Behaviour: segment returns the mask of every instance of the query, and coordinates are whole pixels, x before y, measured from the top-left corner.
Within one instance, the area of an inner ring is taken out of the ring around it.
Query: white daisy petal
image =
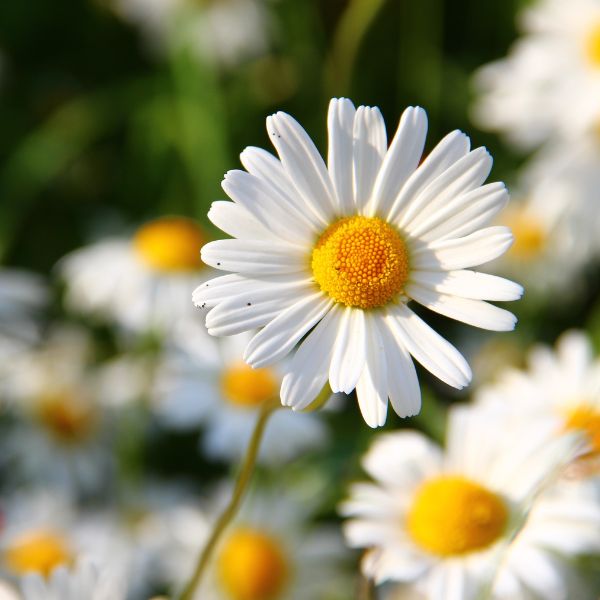
[[[378,108],[359,106],[354,121],[353,144],[354,205],[361,213],[364,209],[366,214],[372,212],[367,206],[376,179],[387,150],[387,138],[385,124]]]
[[[343,309],[338,332],[333,350],[329,372],[329,381],[333,392],[343,392],[349,394],[355,387],[360,375],[363,370],[366,358],[365,323],[365,315],[363,311],[347,307]]]
[[[411,552],[412,548],[403,546],[383,549],[379,548],[373,548],[365,552],[360,564],[362,572],[378,586],[387,582],[391,579],[404,575],[411,578],[428,571],[427,561],[424,561],[422,555],[418,553]],[[344,532],[356,529],[353,527],[349,529],[344,528]]]
[[[414,364],[407,350],[402,346],[385,325],[379,323],[379,330],[385,345],[385,353],[387,361],[388,385],[388,396],[394,410],[400,417],[414,416],[419,413],[421,406],[421,392]]]
[[[384,159],[379,173],[375,182],[371,200],[369,204],[373,214],[377,213],[386,214],[391,207],[390,203],[394,201],[403,185],[419,164],[424,147],[428,124],[426,112],[421,107],[409,107],[404,112],[400,120],[396,134]]]
[[[569,331],[561,335],[557,343],[557,353],[560,360],[566,369],[575,376],[582,376],[593,362],[594,352],[591,342],[583,332],[573,331]]]
[[[244,360],[255,368],[259,368],[272,363],[286,356],[306,333],[320,320],[332,306],[333,301],[325,296],[320,291],[304,297],[284,310],[263,329],[253,337],[247,346],[244,353]]]
[[[384,318],[385,323],[400,345],[404,346],[417,361],[438,378],[455,388],[461,389],[470,383],[472,375],[469,365],[461,354],[447,341],[438,334],[413,312],[407,307],[403,305],[398,305],[388,309]]]
[[[310,223],[313,230],[316,232],[323,228],[322,222],[311,211],[307,211],[302,198],[293,193],[294,185],[292,181],[288,176],[280,160],[264,149],[253,147],[248,147],[241,153],[240,158],[243,165],[250,174],[266,182],[277,190],[278,193],[290,204],[295,208],[295,214],[301,216],[302,220]]]
[[[369,521],[350,521],[344,525],[344,533],[349,546],[353,548],[363,548],[368,547],[386,538],[390,528],[389,524],[384,520],[378,524],[375,520]],[[356,507],[353,502],[349,502],[347,506],[342,506],[340,512],[347,510],[350,515],[357,511],[364,515],[364,504],[359,503]],[[373,498],[372,507],[380,510],[379,502],[381,498]],[[352,486],[351,492],[353,496],[356,494],[356,486]],[[374,574],[377,569],[367,566],[367,569]]]
[[[427,478],[442,467],[442,452],[436,444],[420,432],[407,430],[401,432],[387,433],[379,435],[361,461],[363,467],[370,476],[386,488],[397,487],[407,489],[414,488],[419,481]]]
[[[247,239],[262,240],[270,238],[277,239],[263,224],[259,222],[242,206],[230,201],[216,201],[212,203],[208,213],[209,220],[217,227],[232,237],[240,239]]]
[[[434,311],[446,316],[480,328],[496,331],[512,331],[517,321],[516,317],[508,311],[482,301],[441,294],[417,284],[409,284],[406,288],[407,293],[419,303]]]
[[[411,275],[411,282],[439,293],[444,294],[479,300],[509,301],[519,299],[523,293],[522,286],[504,278],[479,272],[467,270],[458,270],[454,271],[418,271]]]
[[[261,179],[240,170],[234,170],[227,173],[222,183],[223,190],[236,202],[241,205],[261,223],[270,230],[273,236],[294,243],[300,243],[310,241],[315,231],[310,222],[304,218],[304,214],[297,211],[292,203],[273,186]]]
[[[344,532],[349,546],[354,547],[367,547],[384,539],[389,530],[389,524],[385,521],[378,523],[374,521],[350,521],[344,525]],[[364,515],[364,509],[365,503],[352,501],[346,503],[341,507],[340,512],[351,515],[357,511]],[[380,503],[382,498],[371,498],[372,510],[381,511]],[[354,500],[356,500],[357,491],[356,486],[352,486],[351,491]]]
[[[444,137],[429,154],[421,164],[408,179],[398,195],[390,204],[387,216],[388,221],[395,222],[407,202],[418,195],[430,182],[456,162],[470,152],[470,140],[462,131],[455,130]]]
[[[387,379],[387,368],[385,354],[386,349],[375,322],[374,318],[371,313],[366,313],[366,362],[356,386],[358,403],[365,422],[372,428],[382,426],[386,421],[388,402]]]
[[[539,598],[567,598],[572,597],[567,590],[567,570],[564,565],[557,564],[557,557],[552,555],[547,551],[533,545],[522,545],[518,552],[514,552],[516,560],[512,561],[511,567],[512,575],[520,580],[518,584],[519,589],[526,581],[527,595]]]
[[[282,194],[287,195],[292,184],[285,171],[280,161],[269,152],[261,148],[255,147],[247,147],[240,155],[240,161],[248,173],[268,183],[275,188]]]
[[[509,200],[508,191],[503,183],[496,182],[482,186],[451,199],[444,207],[421,220],[410,224],[407,229],[411,236],[426,241],[438,239],[456,238],[464,236],[486,225],[505,207]]]
[[[280,290],[294,289],[299,294],[313,286],[311,281],[298,274],[272,276],[258,280],[247,278],[237,274],[229,274],[206,281],[195,289],[192,296],[193,303],[197,306],[205,306],[212,307],[232,297],[240,298],[244,303],[256,301],[256,293],[258,290],[260,298],[265,293],[275,295]]]
[[[459,160],[437,177],[417,195],[407,203],[405,208],[398,216],[398,226],[409,230],[412,226],[417,227],[418,223],[428,216],[441,209],[454,197],[463,194],[480,186],[488,176],[492,166],[492,159],[485,148],[477,148]]]
[[[324,162],[313,143],[304,130],[294,119],[285,113],[281,112],[267,118],[267,130],[271,139],[290,178],[310,209],[318,216],[324,225],[328,224],[335,213],[334,193],[333,186]]]
[[[212,307],[222,301],[226,300],[230,297],[239,293],[239,290],[246,290],[250,281],[237,274],[228,274],[213,279],[203,283],[195,289],[192,295],[193,304],[198,307]]]
[[[293,290],[287,294],[280,294],[274,299],[270,293],[264,298],[265,294],[255,294],[258,299],[253,303],[235,297],[220,303],[209,311],[206,317],[206,325],[210,334],[218,336],[233,335],[265,325],[279,314],[283,310],[292,304],[298,296]]]
[[[116,561],[100,561],[102,569],[96,567],[96,559],[93,565],[88,558],[80,559],[74,565],[67,568],[63,566],[58,567],[46,578],[37,573],[31,572],[25,575],[22,580],[22,589],[24,600],[124,600],[127,594],[124,569],[116,568]]]
[[[396,503],[389,496],[387,491],[376,485],[368,483],[360,483],[350,484],[351,498],[341,503],[338,508],[341,515],[349,515],[358,510],[363,511],[374,517],[381,517],[382,515],[393,514],[396,508]],[[373,539],[365,539],[366,545],[369,545]],[[380,442],[386,437],[382,434],[377,441]],[[388,469],[382,466],[381,470],[389,473]],[[377,531],[378,536],[385,533],[384,531]],[[363,460],[363,467],[367,470],[365,465],[366,457]],[[355,543],[360,544],[357,540]],[[370,450],[367,457],[371,452]]]
[[[269,275],[285,274],[306,271],[306,258],[294,247],[282,242],[230,239],[213,241],[202,247],[201,254],[202,260],[207,264],[218,269],[231,271],[260,276]]]
[[[351,101],[345,98],[335,98],[330,101],[328,116],[328,130],[329,134],[328,155],[328,168],[335,189],[337,201],[337,209],[339,214],[347,214],[353,209],[352,164],[352,145],[354,122],[356,111]]]
[[[479,265],[492,260],[504,253],[513,244],[513,237],[509,228],[501,226],[495,226],[482,229],[461,238],[437,241],[414,248],[411,253],[411,267],[415,270],[453,270],[466,268]]]
[[[301,344],[291,362],[289,372],[284,376],[281,388],[281,398],[284,406],[290,406],[295,410],[301,410],[307,407],[320,393],[328,378],[328,367],[341,315],[341,311],[334,305],[334,306]]]
[[[485,581],[476,581],[473,573],[467,573],[463,565],[458,561],[448,561],[447,563],[440,565],[433,569],[427,585],[428,597],[432,600],[474,600],[481,595]]]

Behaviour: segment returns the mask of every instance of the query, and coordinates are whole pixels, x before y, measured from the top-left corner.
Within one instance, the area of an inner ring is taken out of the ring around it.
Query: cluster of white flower
[[[113,10],[124,19],[140,27],[147,43],[151,50],[160,52],[175,44],[186,44],[203,60],[227,68],[251,57],[263,54],[268,46],[270,23],[262,0],[102,0]]]
[[[515,44],[506,58],[484,67],[476,74],[474,82],[479,95],[473,111],[475,120],[484,128],[504,133],[509,142],[522,149],[540,148],[526,166],[516,186],[518,200],[508,217],[517,241],[500,267],[525,282],[530,293],[557,291],[573,295],[582,289],[582,272],[600,257],[598,194],[600,166],[600,3],[596,0],[540,0],[523,11],[520,21],[524,34]]]

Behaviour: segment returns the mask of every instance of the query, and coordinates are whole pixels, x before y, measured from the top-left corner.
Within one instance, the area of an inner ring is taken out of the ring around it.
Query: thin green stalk
[[[280,406],[278,402],[266,402],[261,409],[250,441],[243,462],[232,496],[229,503],[219,517],[214,526],[212,532],[199,557],[194,573],[181,594],[178,600],[192,600],[196,591],[209,564],[213,553],[222,535],[237,513],[250,483],[254,470],[258,453],[266,425],[271,414]]]
[[[352,73],[359,47],[370,26],[385,3],[385,0],[351,0],[340,20],[335,32],[330,55],[327,62],[326,74],[330,95],[344,95],[348,93]]]

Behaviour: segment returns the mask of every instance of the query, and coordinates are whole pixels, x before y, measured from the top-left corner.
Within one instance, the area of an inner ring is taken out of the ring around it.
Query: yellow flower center
[[[334,300],[347,306],[368,309],[382,306],[393,300],[396,295],[401,292],[409,274],[409,259],[406,245],[394,228],[384,221],[376,217],[355,216],[342,219],[329,226],[319,238],[312,252],[311,263],[314,278],[323,292],[329,294]]]
[[[585,41],[585,53],[589,63],[596,68],[600,68],[600,22],[596,22],[593,27],[589,31]]]
[[[96,409],[93,405],[80,399],[74,394],[69,391],[49,394],[39,399],[36,409],[38,418],[42,425],[58,440],[69,443],[77,442],[86,438],[94,430],[98,417]]]
[[[507,506],[501,497],[479,485],[460,476],[442,476],[426,482],[418,489],[407,518],[408,531],[414,542],[427,551],[435,555],[445,557],[461,555],[484,549],[494,543],[504,532],[508,519]]]
[[[74,558],[65,539],[56,533],[51,531],[41,530],[25,534],[14,540],[4,552],[4,559],[9,570],[18,575],[33,572],[47,577],[56,567],[70,564]]]
[[[531,215],[522,210],[516,210],[507,216],[507,224],[512,230],[514,238],[514,242],[509,251],[514,258],[521,260],[530,260],[536,258],[544,249],[547,239],[546,231],[542,224]]]
[[[236,406],[247,408],[255,408],[267,401],[277,397],[279,385],[278,379],[270,368],[254,369],[242,361],[232,365],[223,371],[221,378],[221,390],[223,397]]]
[[[198,225],[191,220],[179,217],[165,217],[150,222],[142,226],[136,233],[133,241],[135,249],[147,265],[156,270],[169,273],[195,271],[201,269],[200,249],[205,243],[204,237]]]
[[[593,406],[581,403],[566,413],[565,429],[569,431],[580,431],[585,434],[591,446],[592,453],[600,453],[600,411]]]
[[[218,559],[217,567],[220,580],[223,587],[232,600],[274,600],[281,597],[289,574],[289,567],[283,550],[280,543],[271,536],[259,531],[247,528],[242,528],[234,532],[225,543]]]

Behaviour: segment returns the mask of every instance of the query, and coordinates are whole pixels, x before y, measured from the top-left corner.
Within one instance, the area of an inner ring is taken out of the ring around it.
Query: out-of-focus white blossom
[[[99,569],[89,562],[81,561],[75,568],[71,569],[60,567],[53,571],[49,578],[44,578],[36,574],[29,575],[24,578],[22,586],[24,600],[126,600],[127,587],[124,574],[116,569]]]
[[[451,412],[445,452],[418,432],[403,431],[381,435],[364,458],[363,465],[376,482],[355,484],[340,511],[350,519],[345,525],[346,538],[352,547],[367,548],[361,564],[364,575],[379,583],[395,581],[413,586],[428,599],[468,600],[482,597],[494,578],[508,547],[527,519],[532,503],[576,453],[579,442],[577,436],[551,437],[554,420],[541,420],[531,425],[518,420],[500,419],[497,411],[456,408]],[[531,578],[539,577],[539,572],[531,569]],[[590,524],[597,528],[598,522],[594,519]]]
[[[476,74],[475,81],[480,97],[474,109],[474,117],[482,127],[504,132],[511,141],[520,146],[532,147],[550,138],[576,139],[586,132],[597,128],[600,121],[600,2],[596,0],[539,0],[523,12],[520,22],[525,35],[516,42],[506,58],[485,66]]]
[[[93,362],[94,358],[92,340],[84,329],[57,325],[47,333],[44,342],[21,353],[11,361],[11,367],[4,380],[3,391],[9,402],[8,410],[15,418],[13,425],[0,441],[3,462],[9,464],[12,481],[44,482],[76,489],[93,490],[103,485],[110,471],[112,458],[106,420],[108,416],[102,405],[97,384],[100,370]]]
[[[264,53],[268,49],[271,25],[265,0],[111,0],[111,4],[119,15],[137,25],[141,28],[150,46],[159,51],[167,45],[187,45],[197,52],[200,57],[218,65],[229,67]]]
[[[245,363],[242,358],[244,349],[251,338],[252,334],[241,334],[213,342],[211,357],[203,361],[197,353],[186,353],[168,357],[159,368],[152,396],[153,407],[162,422],[177,429],[189,429],[204,425],[201,450],[211,458],[237,461],[243,456],[252,433],[261,406],[266,402],[279,402],[279,391],[283,374],[278,367],[266,367],[254,369]],[[317,414],[297,414],[283,406],[271,416],[261,444],[259,459],[262,463],[280,464],[302,452],[319,448],[328,439],[325,425]],[[195,341],[204,347],[204,339]]]
[[[312,600],[319,598],[345,600],[350,596],[351,583],[340,569],[345,553],[341,537],[328,527],[320,528],[309,524],[311,508],[286,494],[274,494],[256,490],[246,501],[240,514],[226,531],[215,552],[208,576],[197,591],[196,600],[265,600]],[[147,515],[142,524],[141,545],[150,542],[153,546],[166,580],[177,590],[189,579],[200,550],[225,502],[229,493],[222,490],[202,512],[197,501],[166,505],[160,511]]]
[[[161,334],[173,334],[181,329],[185,331],[196,322],[199,330],[201,317],[191,304],[191,295],[204,268],[200,258],[200,249],[206,240],[198,225],[192,220],[179,217],[164,217],[144,224],[131,236],[101,241],[73,252],[60,261],[59,269],[66,285],[65,303],[68,308],[76,312],[98,316],[115,322],[127,330],[137,333],[151,332]]]

